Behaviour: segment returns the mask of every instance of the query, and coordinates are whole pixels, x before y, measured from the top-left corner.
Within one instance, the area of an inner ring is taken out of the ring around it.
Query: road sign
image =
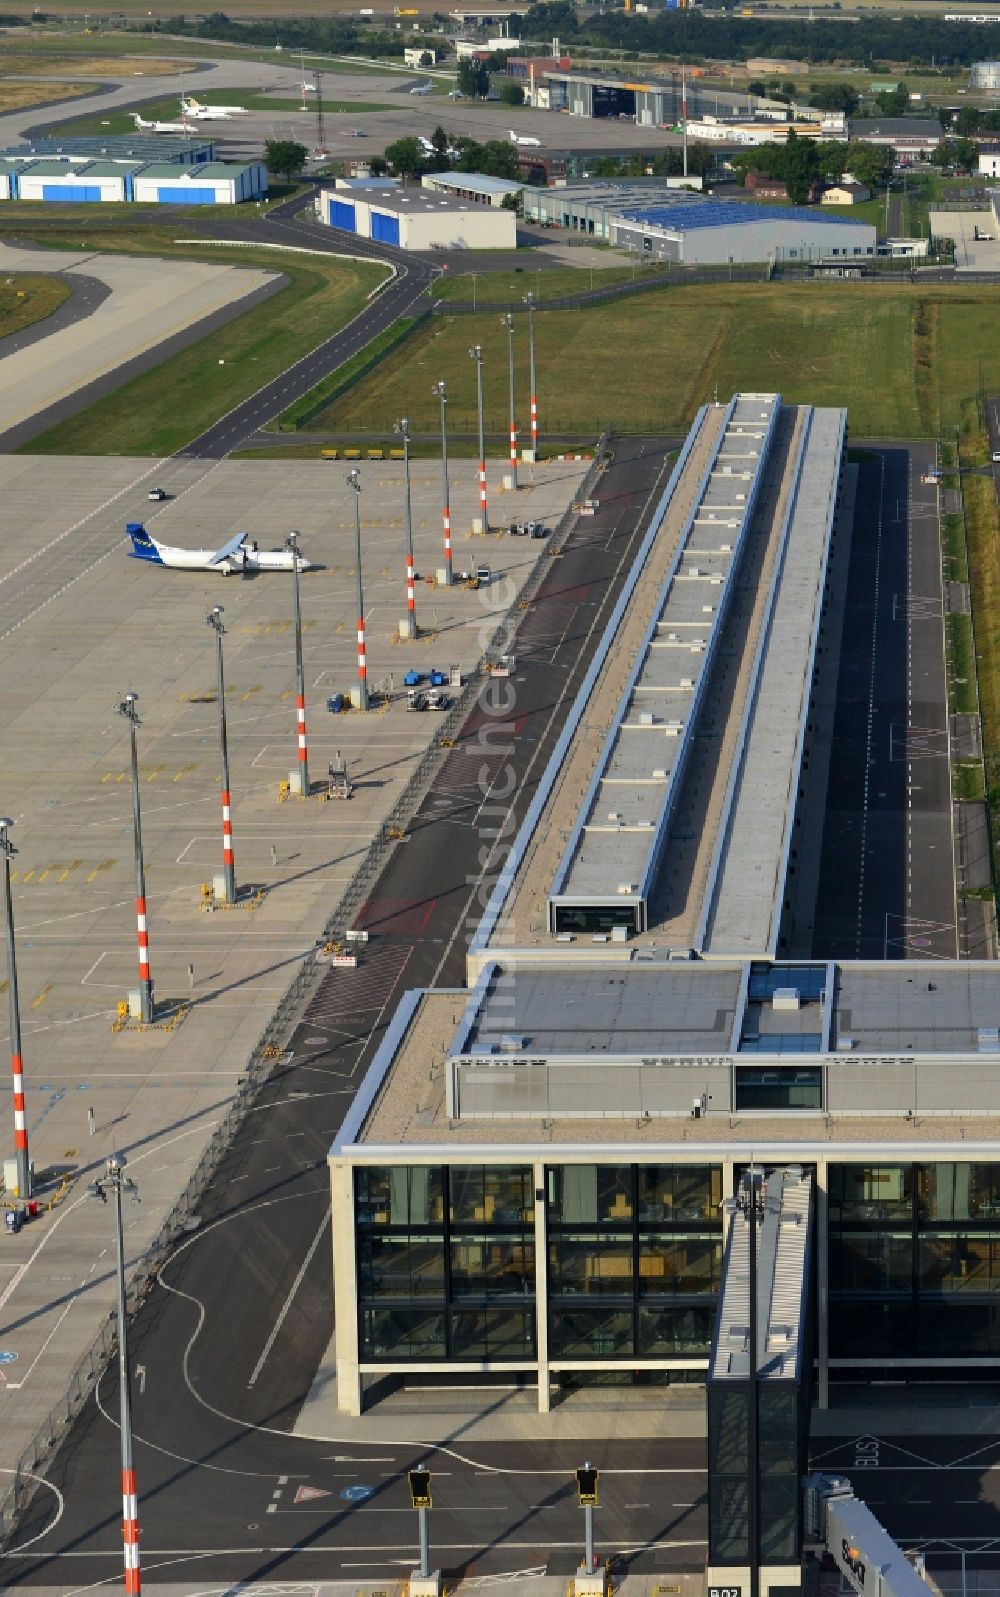
[[[7,1364],[11,1364],[17,1360],[19,1354],[15,1351],[9,1350],[0,1350],[0,1365]]]
[[[293,1500],[296,1504],[321,1498],[332,1495],[331,1490],[304,1485],[300,1485],[297,1489]]]
[[[432,1507],[431,1488],[431,1476],[429,1471],[423,1470],[412,1470],[407,1473],[412,1505],[416,1509],[428,1509]]]
[[[599,1506],[599,1471],[593,1467],[576,1469],[576,1477],[580,1506],[593,1507]]]
[[[366,1485],[348,1486],[340,1491],[341,1499],[348,1502],[361,1502],[374,1495],[374,1488]]]

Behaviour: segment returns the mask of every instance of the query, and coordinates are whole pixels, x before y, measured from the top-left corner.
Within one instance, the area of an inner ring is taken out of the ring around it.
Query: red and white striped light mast
[[[403,446],[404,486],[404,510],[406,549],[407,637],[416,638],[419,632],[415,610],[415,589],[410,480],[409,447],[410,435],[408,418],[403,417],[394,425],[394,431],[402,438]]]
[[[449,474],[447,427],[447,386],[444,380],[440,380],[432,387],[432,394],[440,400],[442,459],[443,518],[443,535],[446,579],[444,584],[451,587],[453,576]]]
[[[361,479],[359,470],[355,469],[348,474],[346,480],[354,492],[355,529],[356,595],[359,694],[358,708],[365,712],[369,708],[362,571],[361,560],[361,535],[360,512]]]
[[[108,1188],[112,1191],[114,1199],[117,1281],[117,1315],[120,1404],[121,1476],[123,1514],[124,1588],[127,1597],[141,1597],[141,1577],[136,1483],[133,1459],[130,1382],[128,1356],[122,1205],[122,1191],[128,1191],[135,1202],[139,1201],[138,1188],[122,1173],[127,1162],[125,1153],[117,1152],[107,1157],[105,1174],[89,1186],[88,1193],[106,1203]]]
[[[300,594],[300,580],[301,556],[298,544],[299,533],[293,530],[286,537],[286,548],[292,556],[293,588],[293,603],[296,667],[296,685],[297,753],[301,795],[308,798],[310,791],[305,703]]]
[[[3,858],[4,895],[6,918],[6,935],[12,1081],[13,1089],[14,1131],[18,1197],[22,1202],[32,1196],[31,1168],[29,1154],[24,1086],[11,882],[11,861],[16,852],[9,838],[9,828],[14,824],[12,818],[4,817],[0,819],[0,852]]]
[[[149,949],[141,822],[136,732],[141,722],[135,707],[139,696],[134,692],[128,692],[117,708],[129,723],[130,733],[134,843],[135,855],[139,977],[140,981],[140,1016],[143,1023],[151,1023],[154,1013],[153,983],[150,972]]]
[[[523,298],[523,303],[527,306],[529,322],[530,399],[530,415],[531,445],[533,457],[537,462],[538,456],[538,421],[535,350],[535,326],[534,322],[535,306],[535,295],[529,291]]]
[[[516,491],[518,486],[517,475],[517,434],[515,404],[514,330],[515,323],[513,315],[509,312],[501,317],[501,325],[506,329],[508,337],[509,372],[509,432],[511,473],[513,478],[513,487]]]
[[[483,534],[489,531],[487,503],[486,470],[484,434],[483,395],[483,372],[484,358],[482,346],[478,344],[469,349],[469,355],[476,365],[479,462],[479,482],[480,514]]]
[[[224,887],[224,903],[235,904],[237,895],[236,890],[232,822],[225,697],[225,684],[222,640],[225,634],[225,628],[222,620],[223,606],[214,606],[206,619],[216,636],[217,671],[221,773],[221,797],[223,829]]]

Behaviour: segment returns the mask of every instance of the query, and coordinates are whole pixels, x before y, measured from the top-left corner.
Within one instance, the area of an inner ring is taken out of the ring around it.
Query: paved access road
[[[993,1569],[1000,1568],[1000,1438],[976,1433],[943,1435],[934,1431],[934,1409],[926,1408],[926,1434],[886,1437],[878,1434],[816,1438],[811,1449],[811,1468],[847,1476],[858,1496],[864,1499],[887,1529],[904,1547],[928,1551],[928,1557],[964,1550]]]
[[[352,321],[193,440],[180,453],[190,458],[221,458],[244,445],[259,429],[402,317],[412,313],[441,270],[437,264],[401,250],[351,236],[340,235],[325,226],[295,219],[306,202],[300,194],[257,221],[220,218],[207,232],[221,238],[290,245],[334,255],[356,256],[393,266],[396,274],[392,282]],[[219,249],[220,256],[239,255],[239,251]],[[280,264],[281,254],[275,253],[276,264]]]
[[[957,958],[957,943],[949,746],[936,488],[919,480],[934,460],[933,445],[866,448],[861,460],[838,683],[813,953],[827,958]]]
[[[169,1262],[136,1320],[131,1345],[144,1560],[164,1580],[177,1578],[182,1560],[203,1558],[211,1579],[335,1576],[340,1570],[383,1576],[409,1562],[414,1528],[401,1473],[425,1454],[420,1426],[408,1413],[391,1445],[361,1442],[362,1428],[346,1419],[322,1442],[288,1435],[332,1335],[326,1152],[401,991],[413,985],[462,983],[465,947],[481,898],[527,805],[666,475],[664,454],[625,442],[602,484],[600,512],[579,525],[523,620],[507,743],[482,748],[478,707],[443,764],[412,827],[358,918],[372,938],[358,970],[330,972],[295,1035],[292,1061],[269,1081],[202,1207],[200,1226]],[[497,1440],[463,1447],[461,1429],[433,1460],[441,1475],[434,1534],[445,1566],[504,1570],[544,1565],[552,1552],[573,1559],[578,1546],[580,1514],[567,1487],[585,1446],[605,1470],[624,1472],[608,1481],[599,1534],[613,1549],[646,1544],[672,1568],[704,1557],[703,1450],[699,1441],[607,1444],[600,1407],[593,1412],[593,1440],[541,1446]],[[111,1374],[76,1423],[0,1569],[0,1582],[70,1586],[115,1577],[121,1561],[115,1377]],[[352,1485],[372,1485],[378,1500],[351,1506],[339,1494]],[[301,1485],[332,1494],[295,1503]],[[509,798],[508,762],[518,778]]]

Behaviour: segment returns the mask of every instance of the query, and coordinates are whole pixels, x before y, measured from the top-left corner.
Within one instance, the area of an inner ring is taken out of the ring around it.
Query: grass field
[[[539,406],[541,430],[592,436],[608,423],[627,432],[659,432],[685,429],[702,401],[742,389],[779,390],[792,402],[849,406],[853,436],[930,437],[963,419],[962,403],[978,389],[981,359],[986,384],[1000,384],[1000,350],[989,332],[1000,306],[1000,292],[987,285],[944,287],[855,283],[790,285],[683,285],[585,310],[542,312],[536,319]],[[485,346],[485,410],[489,432],[503,434],[507,411],[507,337],[495,319],[443,316],[420,331],[362,382],[314,419],[316,430],[380,431],[405,412],[418,432],[437,426],[430,385],[441,376],[448,380],[451,425],[458,431],[472,431],[476,424],[474,367],[467,350],[477,339]],[[526,322],[521,318],[516,337],[517,384],[523,410],[528,374]]]
[[[104,77],[176,75],[180,71],[185,73],[194,70],[193,65],[147,56],[134,60],[130,59],[136,47],[132,39],[123,40],[121,53],[110,53],[104,40],[82,36],[77,40],[59,37],[22,40],[6,36],[3,43],[6,70],[26,74]]]
[[[120,58],[136,58],[127,71],[132,75],[170,75],[195,69],[178,63],[190,57],[263,63],[285,67],[295,74],[299,69],[299,51],[280,52],[258,46],[125,31],[91,36],[67,30],[21,38],[3,36],[5,71],[59,71],[69,74],[71,62],[77,62],[79,73],[114,75]],[[368,76],[413,76],[413,70],[391,61],[383,65],[337,56],[328,56],[305,51],[306,68],[333,74]],[[295,6],[291,14],[302,15],[302,6]],[[36,62],[52,63],[35,67]],[[267,14],[274,14],[269,4]]]
[[[88,85],[50,78],[44,82],[20,82],[9,79],[0,79],[0,114],[31,108],[40,104],[76,98],[88,92]]]
[[[303,108],[299,99],[280,98],[232,89],[225,91],[208,91],[202,96],[192,89],[192,94],[204,104],[240,104],[250,111],[272,112],[276,115],[299,111]],[[102,134],[107,135],[127,134],[136,130],[131,112],[111,109],[105,113],[58,121],[59,132],[68,135]],[[138,103],[135,107],[145,120],[176,120],[181,116],[179,94]],[[368,112],[392,110],[392,105],[365,102],[330,100],[324,99],[324,112],[360,116]],[[239,118],[233,118],[230,123],[191,120],[193,132],[220,135],[223,129],[238,127]],[[305,106],[308,111],[315,111],[315,97],[309,97],[314,102]]]
[[[997,837],[1000,820],[1000,625],[1000,521],[992,477],[965,475],[962,483],[969,553],[969,574],[975,632],[986,786],[993,836]],[[984,439],[972,431],[964,442],[973,444],[972,454],[980,453]]]
[[[175,451],[358,314],[368,294],[385,276],[382,268],[356,262],[324,262],[302,265],[300,257],[250,249],[239,252],[239,262],[282,271],[289,279],[288,286],[257,307],[33,441],[24,452],[49,453],[164,455]],[[130,239],[90,232],[89,247],[119,252],[219,259],[217,252],[172,246],[164,235],[138,229]]]
[[[535,270],[528,264],[521,270],[472,274],[465,270],[435,280],[434,291],[436,298],[467,303],[475,301],[509,304],[513,308],[519,307],[525,294],[531,291],[540,302],[609,286],[631,279],[634,274],[631,267],[617,264],[619,257],[609,256],[609,265],[595,268],[570,266]]]
[[[66,283],[45,274],[18,274],[10,278],[0,280],[0,359],[3,354],[3,338],[49,316],[70,296],[71,288]]]

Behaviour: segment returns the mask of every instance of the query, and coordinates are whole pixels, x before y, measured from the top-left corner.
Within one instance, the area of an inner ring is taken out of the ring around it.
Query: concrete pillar
[[[828,1160],[819,1159],[816,1166],[817,1285],[817,1359],[818,1365],[817,1398],[818,1407],[823,1411],[829,1408],[829,1235]]]
[[[547,1294],[547,1234],[545,1198],[536,1196],[546,1190],[544,1161],[535,1161],[533,1168],[535,1199],[534,1213],[536,1333],[538,1383],[538,1409],[540,1413],[548,1413],[550,1409],[550,1382],[548,1340]]]
[[[343,1161],[331,1161],[330,1166],[336,1369],[338,1411],[356,1417],[360,1416],[362,1409],[362,1389],[359,1362],[356,1247],[352,1166]]]

